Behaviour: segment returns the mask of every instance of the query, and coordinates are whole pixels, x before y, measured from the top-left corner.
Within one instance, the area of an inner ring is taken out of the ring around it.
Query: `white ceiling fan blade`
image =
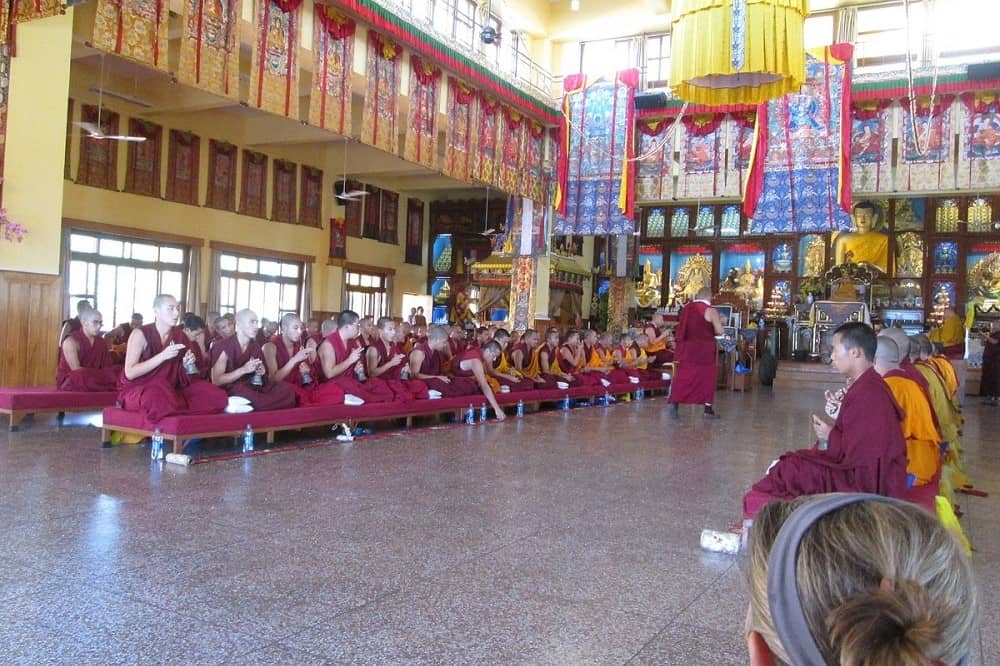
[[[102,131],[96,123],[80,121],[75,121],[74,124],[75,124],[88,132],[92,136],[103,136]]]
[[[132,142],[143,142],[147,140],[147,138],[138,136],[122,135],[111,135],[109,136],[102,137],[111,140],[125,141]]]
[[[370,192],[363,190],[351,190],[353,191],[346,192],[345,195],[348,196],[358,197],[363,196],[369,196]]]

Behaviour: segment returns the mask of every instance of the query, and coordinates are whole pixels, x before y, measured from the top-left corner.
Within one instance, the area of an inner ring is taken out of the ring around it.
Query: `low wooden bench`
[[[9,416],[9,430],[13,432],[19,430],[19,425],[25,416],[31,414],[56,413],[60,420],[66,412],[80,412],[97,411],[116,404],[116,392],[82,392],[62,391],[53,386],[44,386],[40,387],[0,387],[0,412]]]

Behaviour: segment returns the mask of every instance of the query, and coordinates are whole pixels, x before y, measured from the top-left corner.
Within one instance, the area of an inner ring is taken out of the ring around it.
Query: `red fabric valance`
[[[442,76],[442,71],[440,68],[417,55],[411,54],[410,59],[411,67],[414,75],[421,85],[429,85],[433,83]]]
[[[354,35],[356,31],[356,22],[351,18],[328,5],[317,2],[314,6],[314,10],[320,23],[326,32],[332,39],[340,40]]]
[[[369,38],[375,45],[382,58],[394,62],[399,59],[402,53],[402,48],[397,44],[373,30],[369,30]]]

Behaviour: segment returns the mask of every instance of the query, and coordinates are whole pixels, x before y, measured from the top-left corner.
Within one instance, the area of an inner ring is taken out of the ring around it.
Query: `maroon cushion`
[[[939,493],[939,487],[940,475],[938,474],[927,484],[920,486],[915,486],[907,491],[905,499],[926,509],[931,512],[936,514],[936,497]]]
[[[82,392],[60,391],[54,386],[45,386],[41,387],[0,387],[0,408],[19,411],[38,410],[54,411],[64,409],[85,409],[89,408],[98,409],[115,404],[117,393],[113,392]]]

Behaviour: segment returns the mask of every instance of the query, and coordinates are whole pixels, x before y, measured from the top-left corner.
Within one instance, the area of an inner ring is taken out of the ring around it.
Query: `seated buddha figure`
[[[877,267],[883,272],[887,272],[888,236],[883,232],[876,230],[879,214],[876,205],[869,201],[862,201],[855,205],[853,211],[853,227],[851,232],[840,233],[835,242],[835,264],[849,263],[868,264]]]

